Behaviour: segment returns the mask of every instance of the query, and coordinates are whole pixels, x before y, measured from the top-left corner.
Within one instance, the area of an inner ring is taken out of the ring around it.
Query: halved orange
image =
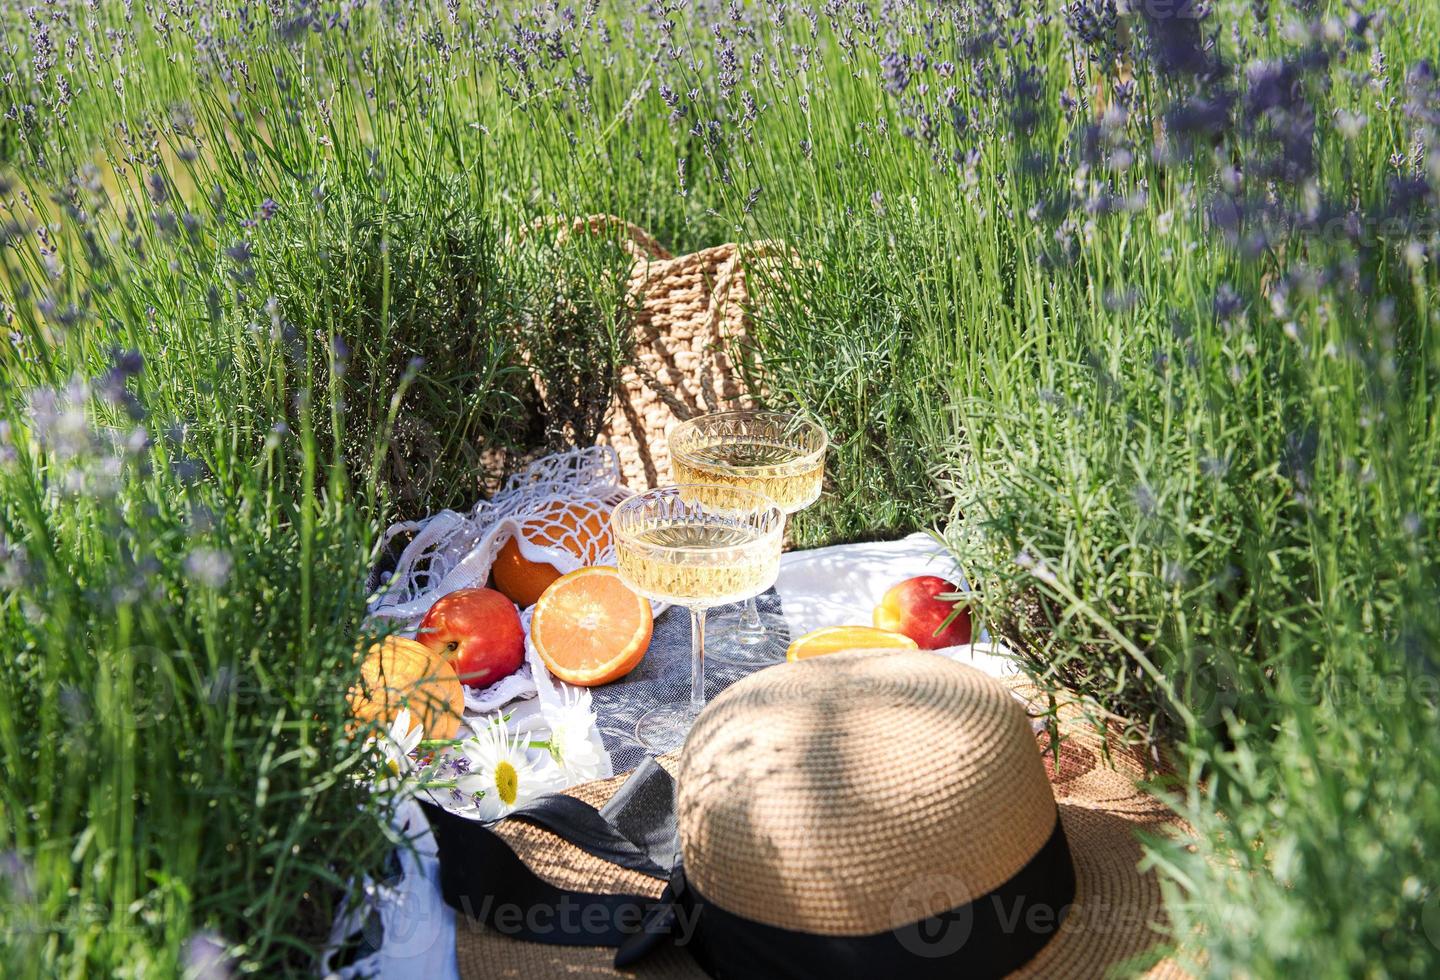
[[[653,621],[650,603],[627,587],[614,567],[598,566],[579,569],[555,580],[536,602],[531,625],[531,639],[542,660],[555,676],[575,685],[594,686],[616,680],[631,671],[641,661],[651,641]]]
[[[843,625],[821,628],[807,633],[793,641],[787,651],[786,660],[793,661],[850,650],[890,648],[897,649],[918,649],[918,644],[907,636],[893,631],[859,625]]]
[[[544,547],[558,548],[571,553],[583,563],[609,547],[609,508],[598,501],[555,501],[548,503],[526,517],[519,532],[528,542]],[[561,574],[553,564],[528,560],[521,552],[518,540],[512,536],[502,547],[492,567],[495,587],[522,608],[532,605]],[[582,543],[590,541],[595,543],[587,549]]]

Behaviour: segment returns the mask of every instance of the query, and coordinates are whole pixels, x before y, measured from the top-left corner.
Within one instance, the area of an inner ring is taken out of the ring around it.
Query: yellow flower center
[[[387,760],[386,764],[392,775],[397,777],[400,776],[401,772],[398,760],[392,758]]]
[[[517,797],[518,785],[518,773],[509,761],[502,761],[495,767],[494,778],[498,793],[502,801],[508,806],[514,804]]]

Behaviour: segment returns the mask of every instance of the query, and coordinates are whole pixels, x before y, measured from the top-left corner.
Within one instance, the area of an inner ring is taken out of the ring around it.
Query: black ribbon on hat
[[[858,936],[823,935],[780,928],[733,914],[706,899],[686,879],[680,860],[672,778],[652,759],[647,759],[600,810],[567,795],[545,796],[504,817],[542,827],[594,857],[666,882],[660,896],[588,893],[560,888],[539,877],[491,827],[422,801],[436,839],[443,897],[453,909],[511,938],[550,944],[616,947],[616,967],[632,966],[662,944],[683,946],[711,977],[785,980],[827,975],[831,978],[901,975],[926,980],[1002,977],[1030,961],[1057,932],[1075,896],[1075,877],[1069,848],[1058,814],[1048,840],[1017,873],[994,889],[961,906],[880,933]]]

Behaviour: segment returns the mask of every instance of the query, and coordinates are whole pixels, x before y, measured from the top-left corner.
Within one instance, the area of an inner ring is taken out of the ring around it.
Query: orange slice
[[[621,678],[639,664],[650,644],[653,622],[649,602],[625,586],[614,567],[598,566],[579,569],[555,580],[536,602],[531,625],[531,639],[541,659],[555,676],[575,685],[594,686]]]
[[[790,662],[849,650],[890,648],[897,649],[918,649],[918,645],[911,638],[896,632],[863,625],[843,625],[817,629],[806,634],[793,641],[787,651],[786,658]]]
[[[583,563],[587,560],[585,542],[593,540],[596,544],[588,550],[592,556],[609,548],[609,509],[601,504],[585,501],[553,501],[527,517],[519,532],[531,543],[545,547],[559,548],[572,554]],[[505,542],[492,567],[495,587],[522,608],[533,605],[548,587],[562,575],[551,563],[531,561],[522,555],[518,541],[513,537]]]

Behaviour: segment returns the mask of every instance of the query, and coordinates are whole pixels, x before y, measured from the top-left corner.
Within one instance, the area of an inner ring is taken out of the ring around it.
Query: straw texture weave
[[[623,367],[608,417],[597,441],[616,448],[627,484],[638,489],[670,481],[665,432],[673,422],[708,412],[754,407],[731,355],[740,350],[752,358],[754,353],[745,346],[754,271],[776,261],[794,261],[789,250],[770,242],[728,243],[674,257],[644,230],[615,216],[599,214],[571,219],[541,219],[535,226],[561,226],[557,241],[574,234],[611,234],[620,236],[622,247],[635,259],[627,281],[635,311],[632,360]]]
[[[1030,725],[1017,701],[985,675],[952,661],[919,653],[814,658],[750,676],[721,694],[693,729],[680,765],[677,811],[687,876],[704,895],[732,913],[777,927],[829,936],[879,933],[967,903],[1007,881],[1033,857],[1054,830],[1055,805]]]
[[[1002,866],[1028,857],[1050,831],[1057,805],[1076,867],[1077,892],[1064,924],[1039,954],[1011,977],[1072,980],[1135,975],[1161,980],[1189,976],[1157,947],[1166,918],[1155,873],[1140,871],[1137,832],[1182,833],[1187,830],[1161,802],[1136,786],[1155,772],[1125,750],[1105,752],[1100,735],[1073,715],[1065,717],[1058,751],[1028,724],[1020,697],[1037,693],[1025,682],[1003,684],[940,656],[918,652],[838,654],[768,669],[728,689],[708,706],[680,757],[660,760],[678,778],[677,808],[688,876],[708,899],[748,918],[826,934],[870,932],[919,919],[918,907],[959,905],[961,891],[986,891],[1008,875]],[[682,950],[668,948],[625,973],[612,968],[613,949],[547,946],[500,937],[460,917],[456,948],[462,977],[587,977],[696,978],[704,975]],[[556,885],[589,891],[658,894],[661,883],[600,862],[541,829],[504,828],[507,840],[540,875]],[[598,805],[625,779],[618,777],[568,791]],[[784,880],[776,867],[797,868],[795,853],[828,866]],[[907,908],[900,920],[882,903],[853,893],[887,891]],[[818,798],[824,785],[845,803],[827,803]],[[903,865],[914,880],[908,889],[893,867]],[[768,896],[771,906],[742,907]],[[772,733],[795,733],[794,745]],[[925,894],[938,885],[943,901]],[[802,731],[811,722],[826,734]],[[766,796],[786,799],[746,804]]]

